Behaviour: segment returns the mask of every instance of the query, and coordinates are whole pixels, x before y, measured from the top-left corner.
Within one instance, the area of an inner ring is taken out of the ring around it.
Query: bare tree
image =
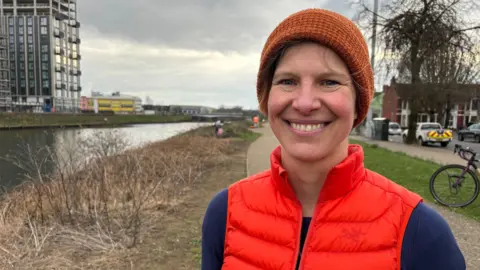
[[[410,114],[408,120],[409,133],[406,143],[413,143],[415,139],[415,128],[418,114],[423,106],[421,101],[425,99],[425,92],[418,89],[425,89],[419,85],[426,83],[422,79],[422,68],[426,65],[427,61],[442,53],[446,47],[451,48],[457,52],[468,52],[474,47],[475,43],[472,33],[476,33],[480,26],[466,21],[466,14],[479,9],[474,0],[392,0],[380,7],[380,11],[377,15],[379,29],[377,37],[385,56],[389,60],[383,62],[389,70],[394,69],[400,74],[403,70],[396,70],[400,61],[408,66],[409,76],[399,76],[407,77],[416,91],[409,96]],[[366,0],[354,0],[353,4],[358,7],[357,19],[361,27],[368,31],[371,27],[369,23],[374,13]]]
[[[480,76],[480,70],[477,56],[480,50],[473,48],[468,51],[459,51],[456,47],[446,43],[437,53],[425,59],[420,71],[420,78],[422,82],[422,98],[418,100],[421,107],[430,114],[432,119],[435,113],[443,119],[444,126],[448,126],[449,116],[453,105],[463,102],[469,102],[473,97],[478,97],[477,92],[471,84],[478,83]],[[406,81],[410,81],[411,75],[409,58],[405,58],[399,65],[399,73],[402,74],[402,80]]]

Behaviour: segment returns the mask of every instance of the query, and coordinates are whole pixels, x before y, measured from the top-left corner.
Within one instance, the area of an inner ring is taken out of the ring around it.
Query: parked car
[[[453,135],[452,130],[444,129],[439,123],[433,122],[422,122],[417,124],[415,137],[419,145],[426,145],[430,143],[440,143],[441,147],[445,147],[452,141]],[[405,142],[408,134],[408,129],[402,133],[403,142]]]
[[[480,124],[473,124],[466,128],[458,131],[458,138],[460,141],[464,141],[466,139],[473,139],[475,142],[480,143]]]
[[[394,122],[390,122],[389,125],[389,135],[400,135],[402,134],[402,130],[400,125],[398,123]]]

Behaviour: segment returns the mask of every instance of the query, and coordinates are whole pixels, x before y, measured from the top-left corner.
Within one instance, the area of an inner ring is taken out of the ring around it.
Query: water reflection
[[[107,130],[121,135],[130,147],[138,147],[146,143],[154,141],[163,140],[178,134],[200,126],[209,125],[205,123],[177,123],[173,124],[155,124],[135,125],[126,127],[114,128],[62,129],[64,130],[26,130],[0,131],[0,185],[8,188],[16,185],[22,182],[26,173],[33,174],[38,166],[32,167],[33,163],[42,163],[42,173],[52,172],[54,169],[53,164],[45,163],[45,158],[48,154],[48,149],[63,159],[70,159],[78,161],[85,158],[79,150],[85,140],[89,140],[99,132]],[[17,164],[13,164],[12,160],[15,160]]]

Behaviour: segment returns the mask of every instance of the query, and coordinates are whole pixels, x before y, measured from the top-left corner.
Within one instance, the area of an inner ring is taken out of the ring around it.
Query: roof
[[[396,83],[395,79],[393,78],[391,83],[391,87],[395,89],[396,94],[402,99],[406,100],[418,97],[420,92],[422,97],[433,98],[437,97],[440,95],[450,94],[454,100],[461,101],[467,101],[474,97],[480,97],[480,84],[459,84],[455,83],[443,84],[423,83],[415,84],[410,84]]]

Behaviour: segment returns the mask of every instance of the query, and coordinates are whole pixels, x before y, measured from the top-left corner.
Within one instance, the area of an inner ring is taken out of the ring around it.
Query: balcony
[[[66,85],[67,84],[58,82],[55,84],[55,88],[59,90],[62,89],[66,89]]]
[[[58,72],[65,72],[65,68],[64,66],[60,64],[56,64],[55,67],[55,71]]]
[[[63,48],[55,47],[54,53],[57,55],[65,55],[65,50]]]
[[[74,59],[81,60],[81,55],[78,53],[70,53],[69,56],[69,58]]]
[[[76,44],[80,44],[80,38],[74,37],[68,37],[68,42]]]
[[[70,91],[75,92],[79,92],[81,91],[81,87],[76,85],[71,85],[70,87]]]
[[[55,37],[64,38],[65,35],[63,31],[62,32],[59,28],[55,28],[54,31],[54,35]]]

